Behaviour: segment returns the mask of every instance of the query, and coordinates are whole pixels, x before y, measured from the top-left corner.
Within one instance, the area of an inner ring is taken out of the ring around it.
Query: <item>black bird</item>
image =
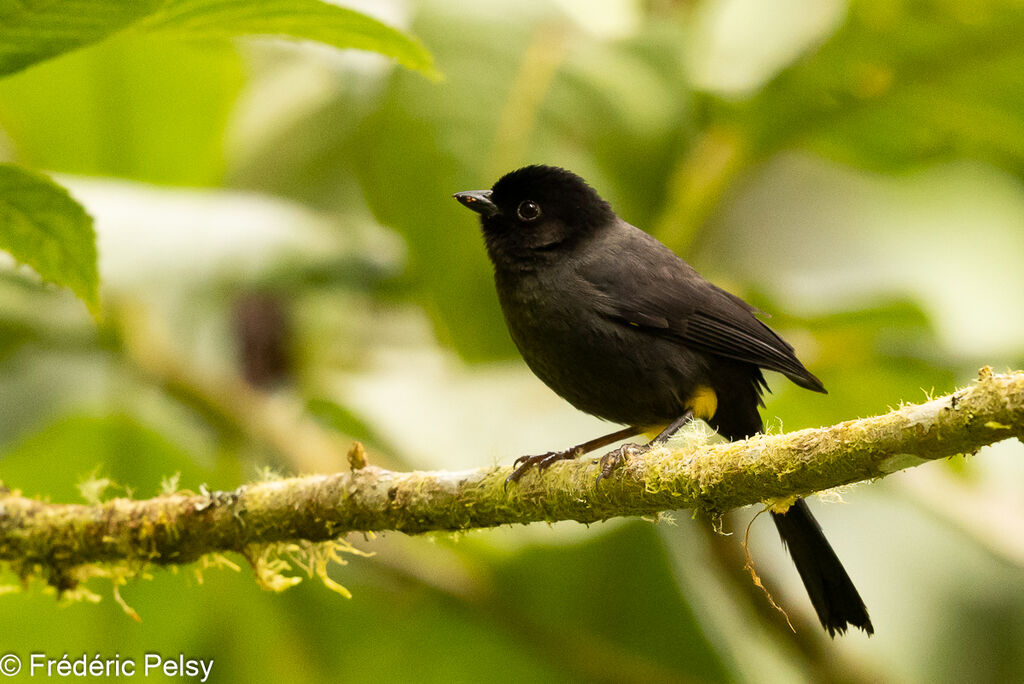
[[[766,385],[761,368],[780,372],[802,388],[824,393],[824,386],[795,356],[793,348],[756,317],[756,308],[710,283],[657,239],[622,220],[584,180],[563,168],[532,165],[506,174],[488,191],[459,192],[453,197],[479,214],[487,250],[494,267],[497,291],[510,334],[530,369],[554,391],[582,411],[628,427],[564,451],[520,458],[509,480],[516,481],[531,467],[543,468],[560,459],[568,459],[641,433],[657,434],[650,444],[664,442],[686,422],[700,417],[731,441],[763,431],[759,408]],[[873,634],[873,628],[862,599],[802,498],[783,513],[771,513],[784,544],[788,548],[822,625],[832,637],[853,625]],[[650,448],[630,446],[604,456],[600,477],[606,477],[623,456]]]

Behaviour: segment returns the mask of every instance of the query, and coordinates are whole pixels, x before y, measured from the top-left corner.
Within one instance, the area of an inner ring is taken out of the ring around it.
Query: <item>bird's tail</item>
[[[785,513],[771,513],[783,542],[790,554],[822,624],[833,638],[837,632],[844,634],[850,624],[871,635],[874,631],[865,606],[852,582],[804,500],[799,498]]]

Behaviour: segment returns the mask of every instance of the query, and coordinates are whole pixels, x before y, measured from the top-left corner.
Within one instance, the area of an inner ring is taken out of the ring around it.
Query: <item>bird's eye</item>
[[[532,221],[540,217],[541,213],[541,210],[538,204],[530,200],[527,200],[520,203],[517,209],[517,214],[520,219],[524,221]]]

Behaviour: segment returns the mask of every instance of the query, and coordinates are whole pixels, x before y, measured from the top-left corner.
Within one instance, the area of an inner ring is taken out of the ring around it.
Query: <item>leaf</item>
[[[150,32],[169,32],[191,38],[228,38],[246,35],[266,35],[321,42],[337,48],[353,48],[376,52],[392,58],[404,66],[432,78],[438,77],[430,54],[419,41],[389,26],[356,11],[315,0],[177,0],[168,3],[140,24],[140,28]]]
[[[100,312],[98,288],[97,255],[92,219],[67,191],[45,176],[30,172],[13,165],[0,165],[0,248],[10,252],[15,259],[33,268],[44,280],[68,288],[84,301],[92,314],[97,317]]]
[[[681,161],[667,195],[669,199],[655,230],[663,241],[681,251],[690,250],[700,230],[751,168],[788,149],[808,150],[835,161],[890,173],[941,161],[965,158],[990,163],[1020,176],[1024,174],[1024,55],[1019,38],[1024,34],[1024,6],[1016,0],[975,0],[964,4],[942,0],[851,0],[845,22],[821,45],[789,66],[751,97],[738,101],[708,100],[706,133]]]
[[[0,80],[0,125],[13,143],[17,162],[22,166],[83,175],[124,177],[153,183],[192,186],[215,186],[221,184],[225,173],[225,132],[246,78],[244,62],[236,49],[227,43],[199,43],[134,35],[121,36]]]
[[[656,526],[634,522],[595,533],[591,529],[581,543],[527,547],[519,553],[494,562],[494,585],[531,588],[527,591],[497,594],[498,612],[511,622],[526,620],[536,626],[557,624],[561,616],[574,615],[574,629],[581,638],[564,640],[558,646],[560,657],[583,680],[599,679],[602,674],[610,681],[681,681],[722,682],[731,681],[719,645],[702,629],[695,610],[687,601],[686,591],[698,583],[693,577],[681,582],[657,530],[670,535],[678,532],[666,523]],[[622,630],[622,624],[644,624],[644,630]],[[621,582],[622,576],[629,576],[629,582]]]
[[[19,321],[0,319],[0,363],[5,361],[25,344],[34,341],[39,334],[29,325]]]
[[[920,401],[926,398],[924,390],[946,391],[956,386],[957,375],[934,354],[939,344],[927,315],[913,302],[892,300],[869,308],[824,314],[809,320],[788,318],[777,306],[766,304],[765,309],[773,311],[772,325],[783,331],[791,329],[813,331],[817,352],[810,365],[831,393],[825,397],[811,395],[778,376],[768,378],[773,394],[768,396],[765,418],[771,423],[777,415],[784,430],[836,423],[854,416],[881,414],[904,401]]]
[[[1024,170],[1024,63],[1019,37],[1024,34],[1024,6],[1012,0],[984,0],[963,4],[932,0],[898,3],[861,0],[852,4],[847,21],[834,36],[815,52],[782,73],[756,97],[735,108],[726,118],[734,117],[761,155],[794,145],[813,149],[838,160],[887,171],[937,159],[970,157],[988,160],[1019,174]]]
[[[140,19],[160,6],[163,0],[135,0],[128,2],[105,0],[65,0],[60,2],[12,0],[0,0],[0,25],[4,26],[0,38],[0,76],[16,72],[36,63],[101,40]]]
[[[0,23],[4,28],[0,38],[0,76],[19,71],[39,62],[99,41],[126,29],[161,33],[189,39],[200,38],[224,39],[247,35],[263,35],[321,42],[339,48],[353,48],[378,52],[431,78],[438,77],[430,54],[416,39],[359,12],[315,0],[134,0],[128,3],[117,0],[70,0],[59,2],[0,0]]]
[[[4,485],[22,490],[27,496],[45,496],[56,502],[74,503],[82,500],[81,484],[108,477],[116,486],[130,488],[140,499],[160,494],[162,480],[178,473],[181,487],[195,489],[204,483],[213,488],[230,487],[239,474],[232,468],[215,469],[200,463],[167,436],[129,415],[116,413],[107,415],[71,414],[59,417],[36,431],[3,448],[1,452]],[[59,464],[59,467],[43,467],[45,464]]]

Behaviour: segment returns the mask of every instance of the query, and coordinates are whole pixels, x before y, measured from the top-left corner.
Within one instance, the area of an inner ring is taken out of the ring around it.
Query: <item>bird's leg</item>
[[[692,410],[687,411],[663,429],[647,446],[649,447],[666,443],[670,439],[683,427],[694,420],[695,417]]]
[[[535,467],[542,471],[556,461],[573,459],[587,453],[641,433],[641,428],[631,426],[610,434],[605,435],[564,450],[548,452],[540,455],[519,457],[513,464],[513,472],[505,480],[506,487],[509,482],[517,482],[528,469]]]
[[[599,463],[601,467],[598,475],[597,482],[611,475],[613,471],[629,457],[644,454],[654,446],[664,444],[684,426],[695,419],[692,410],[688,410],[667,426],[645,445],[625,444],[613,450],[602,456]]]

